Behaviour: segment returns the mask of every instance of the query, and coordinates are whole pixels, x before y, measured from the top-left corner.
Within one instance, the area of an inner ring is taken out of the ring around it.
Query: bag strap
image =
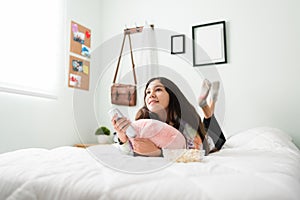
[[[124,32],[124,35],[122,44],[120,54],[118,60],[117,67],[114,75],[113,84],[116,82],[117,75],[119,68],[122,55],[123,50],[126,37],[127,35],[129,39],[130,50],[131,56],[132,65],[134,80],[135,86],[137,83],[135,70],[135,66],[133,58],[132,46],[131,42],[130,33],[128,33]]]

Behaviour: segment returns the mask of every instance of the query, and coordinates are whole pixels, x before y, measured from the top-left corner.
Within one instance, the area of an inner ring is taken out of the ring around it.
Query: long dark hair
[[[145,87],[144,94],[144,106],[138,110],[135,118],[136,120],[141,119],[155,119],[160,120],[156,114],[148,110],[145,100],[146,96],[146,90],[151,82],[155,80],[159,80],[164,86],[169,95],[169,103],[167,113],[167,118],[166,123],[171,125],[178,130],[183,133],[184,123],[188,123],[192,128],[196,130],[202,140],[203,145],[206,151],[208,147],[206,136],[206,132],[204,126],[200,117],[195,108],[187,99],[178,87],[170,80],[164,77],[156,77],[150,79],[147,83]]]

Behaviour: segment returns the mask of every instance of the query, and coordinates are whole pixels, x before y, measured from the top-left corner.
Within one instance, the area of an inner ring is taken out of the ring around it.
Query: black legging
[[[205,129],[207,133],[212,139],[214,143],[216,148],[219,150],[221,149],[224,144],[226,140],[224,135],[219,125],[219,124],[214,115],[211,116],[211,117],[207,119],[205,117],[203,121]]]

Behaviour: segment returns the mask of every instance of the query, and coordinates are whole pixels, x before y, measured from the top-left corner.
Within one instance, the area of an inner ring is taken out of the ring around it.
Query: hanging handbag
[[[124,31],[124,35],[121,50],[118,61],[113,81],[111,88],[111,102],[112,104],[128,106],[135,106],[136,104],[136,94],[137,96],[136,87],[137,82],[136,78],[135,67],[133,57],[130,33]],[[132,68],[134,79],[134,85],[130,84],[126,84],[116,83],[117,74],[119,69],[121,59],[125,41],[126,37],[127,36],[128,36],[130,47],[130,51],[132,64]]]

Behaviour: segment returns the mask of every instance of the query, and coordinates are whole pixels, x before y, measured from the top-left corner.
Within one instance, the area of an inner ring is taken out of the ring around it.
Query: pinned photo
[[[69,85],[75,87],[80,87],[81,83],[81,76],[73,74],[70,74],[69,81]]]
[[[90,48],[84,45],[82,45],[81,51],[81,55],[86,57],[90,58]]]
[[[78,72],[83,72],[83,62],[78,60],[72,60],[72,65],[73,71]]]
[[[81,32],[73,32],[74,38],[73,36],[73,40],[78,42],[82,44],[84,44],[85,36],[85,34]]]

